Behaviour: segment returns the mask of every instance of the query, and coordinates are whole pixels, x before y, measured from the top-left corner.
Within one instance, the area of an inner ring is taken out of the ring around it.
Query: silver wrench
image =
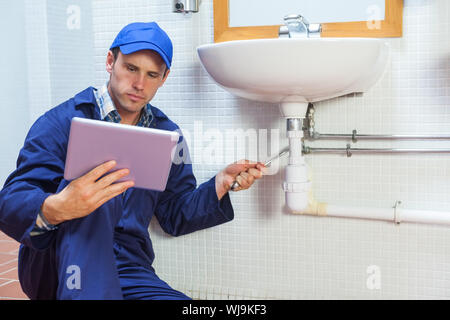
[[[268,160],[264,163],[265,166],[269,166],[271,163],[273,161],[289,153],[289,147],[285,147],[278,155],[276,155]],[[235,180],[231,186],[231,190],[234,191],[239,187],[240,187],[240,184]]]

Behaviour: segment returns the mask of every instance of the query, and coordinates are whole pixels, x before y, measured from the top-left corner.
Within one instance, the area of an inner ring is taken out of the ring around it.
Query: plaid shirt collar
[[[109,94],[108,89],[108,83],[107,81],[99,91],[94,90],[94,94],[100,111],[101,119],[104,121],[119,123],[121,122],[121,118]],[[148,102],[147,105],[144,107],[139,120],[136,126],[146,127],[150,127],[151,123],[153,119],[153,115],[151,110],[151,106]]]

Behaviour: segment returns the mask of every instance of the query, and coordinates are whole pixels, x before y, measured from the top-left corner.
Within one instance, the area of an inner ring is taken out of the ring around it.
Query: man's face
[[[153,98],[157,91],[164,83],[168,75],[170,70],[166,70],[166,65],[160,56],[156,52],[149,50],[143,50],[128,55],[124,55],[119,51],[116,61],[112,52],[108,52],[106,67],[108,73],[110,73],[110,79],[108,89],[110,95],[118,111],[122,118],[136,118],[144,106]]]

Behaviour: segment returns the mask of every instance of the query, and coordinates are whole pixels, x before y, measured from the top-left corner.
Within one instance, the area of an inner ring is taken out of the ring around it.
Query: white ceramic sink
[[[228,91],[238,96],[252,100],[280,103],[282,114],[287,117],[297,116],[304,117],[308,102],[315,102],[344,95],[355,92],[363,92],[370,88],[382,75],[388,59],[388,46],[383,40],[366,38],[321,38],[299,39],[276,39],[241,40],[203,45],[197,49],[202,64],[214,81]]]

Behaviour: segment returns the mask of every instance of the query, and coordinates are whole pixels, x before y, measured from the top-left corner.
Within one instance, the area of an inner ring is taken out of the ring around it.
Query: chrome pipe
[[[310,134],[308,137],[309,140],[331,139],[340,140],[338,139],[352,140],[354,143],[358,140],[450,140],[450,135],[385,135],[357,134],[355,129],[352,134],[322,134],[315,131],[312,136]]]
[[[287,121],[287,131],[301,131],[302,129],[303,123],[303,119],[299,118],[288,118]]]
[[[407,149],[385,148],[351,148],[349,144],[346,148],[317,148],[304,146],[303,151],[304,154],[319,153],[345,153],[349,158],[353,153],[366,154],[384,154],[388,153],[405,154],[429,154],[431,153],[446,154],[446,153],[450,154],[450,149]]]

